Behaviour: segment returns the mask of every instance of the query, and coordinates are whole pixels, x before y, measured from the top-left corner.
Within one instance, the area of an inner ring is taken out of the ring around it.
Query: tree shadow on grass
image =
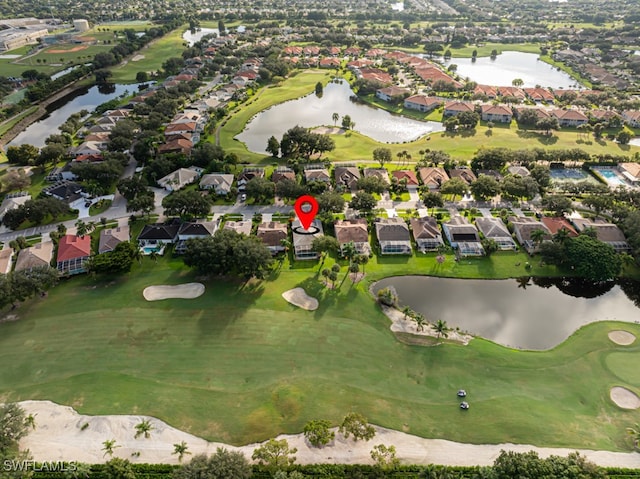
[[[202,312],[198,321],[199,327],[203,337],[218,334],[239,318],[245,315],[247,311],[253,307],[256,302],[264,293],[265,287],[263,281],[255,280],[243,281],[227,278],[221,278],[208,281],[206,285],[207,290],[203,296],[210,295],[199,306]]]
[[[328,309],[336,304],[339,294],[339,290],[327,287],[320,281],[316,275],[305,279],[295,286],[298,287],[303,288],[308,295],[318,300],[318,308],[313,313],[316,320],[320,319],[326,313]],[[336,284],[336,289],[339,285],[339,280]]]
[[[558,139],[558,135],[549,135],[545,133],[531,131],[519,129],[520,130],[515,131],[519,138],[526,139],[535,139],[539,142],[545,145],[552,145],[557,143]]]

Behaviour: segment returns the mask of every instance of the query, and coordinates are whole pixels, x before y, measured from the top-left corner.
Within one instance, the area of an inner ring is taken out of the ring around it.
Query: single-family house
[[[248,220],[244,220],[240,221],[225,221],[223,229],[227,230],[231,230],[243,235],[249,236],[251,233],[252,225],[252,221]]]
[[[505,106],[501,105],[481,105],[481,119],[484,121],[498,123],[511,123],[513,116],[511,109]]]
[[[213,190],[218,195],[226,195],[230,193],[234,179],[234,174],[216,173],[202,175],[199,185],[200,189],[207,190]]]
[[[106,142],[89,141],[85,141],[79,145],[70,149],[69,154],[75,157],[86,155],[102,155],[103,150],[106,148]]]
[[[113,251],[117,245],[130,240],[130,229],[128,224],[126,224],[113,228],[104,229],[100,231],[98,254],[102,254],[108,252]]]
[[[442,229],[444,234],[452,248],[456,249],[459,256],[481,256],[485,253],[480,240],[479,233],[476,227],[468,221],[465,217],[459,215],[451,218],[449,221],[442,223]]]
[[[499,86],[498,89],[498,93],[500,97],[507,98],[511,98],[515,99],[519,101],[523,101],[526,99],[526,95],[524,91],[519,87],[507,86]]]
[[[361,176],[359,168],[355,166],[337,166],[334,170],[335,183],[337,187],[342,187],[348,190],[352,191],[357,189],[357,183]]]
[[[393,85],[383,88],[377,89],[375,94],[377,98],[387,102],[397,102],[401,101],[410,94],[410,90]]]
[[[265,172],[263,168],[248,167],[244,169],[238,177],[237,185],[239,191],[244,191],[246,183],[250,181],[251,179],[256,178],[265,178]]]
[[[507,172],[512,175],[515,176],[525,177],[530,176],[530,172],[526,167],[517,165],[512,165],[507,168]]]
[[[11,271],[12,267],[12,261],[14,254],[13,248],[5,246],[0,252],[0,274],[7,274]]]
[[[625,122],[630,126],[634,128],[640,127],[640,110],[628,110],[622,112],[622,117]]]
[[[296,181],[296,175],[294,170],[288,167],[284,166],[278,166],[272,174],[271,181],[276,184],[281,181],[284,180]]]
[[[217,230],[219,225],[219,221],[203,221],[201,222],[185,222],[179,225],[177,241],[175,249],[175,254],[182,254],[186,251],[188,239],[209,237],[213,236]]]
[[[551,115],[556,118],[557,118],[559,126],[564,127],[576,127],[588,123],[589,119],[585,114],[577,110],[569,109],[567,110],[555,110],[551,111]]]
[[[336,68],[340,67],[341,62],[338,58],[332,57],[325,57],[320,60],[319,65],[320,68]]]
[[[477,217],[475,221],[476,226],[485,238],[494,240],[498,246],[500,250],[517,250],[517,245],[505,224],[500,218],[492,217]]]
[[[595,230],[597,239],[612,246],[616,252],[620,253],[630,251],[630,247],[624,234],[619,227],[614,224],[601,220],[593,220],[581,218],[572,219],[572,221],[578,231],[581,232],[588,228],[592,228]]]
[[[70,235],[63,235],[58,242],[57,261],[57,268],[61,275],[65,276],[78,274],[86,272],[86,263],[89,259],[91,255],[91,236],[87,235],[82,236]]]
[[[257,232],[257,237],[260,238],[265,245],[271,252],[274,256],[275,255],[286,250],[285,246],[283,245],[283,241],[288,239],[288,233],[287,224],[271,221],[269,222],[263,222],[258,225]]]
[[[390,185],[390,182],[388,170],[384,168],[366,168],[362,171],[365,178],[370,177],[376,177],[383,181],[385,184]]]
[[[24,249],[19,252],[15,267],[15,271],[31,270],[36,268],[49,267],[53,256],[54,245],[52,241],[46,241]]]
[[[312,168],[304,170],[304,176],[307,183],[315,181],[326,183],[330,183],[331,178],[329,172],[326,168]]]
[[[168,191],[176,191],[196,181],[200,176],[203,170],[201,168],[193,167],[188,168],[180,168],[158,180],[158,185]]]
[[[423,185],[427,186],[428,190],[435,191],[439,190],[442,184],[450,179],[444,168],[440,167],[424,167],[417,170]]]
[[[375,224],[376,234],[380,248],[381,254],[403,254],[412,255],[412,249],[409,228],[403,219],[398,216],[393,218],[377,218]]]
[[[473,172],[470,168],[466,167],[456,167],[458,168],[453,168],[449,170],[449,175],[451,179],[455,178],[459,178],[469,185],[477,179],[476,175]]]
[[[444,118],[455,116],[461,113],[465,112],[472,113],[475,111],[473,103],[458,101],[453,101],[451,102],[447,102],[444,107],[443,114]]]
[[[537,103],[548,102],[553,102],[555,98],[553,94],[548,90],[544,88],[537,87],[533,88],[525,88],[523,89],[526,95],[533,101]]]
[[[435,97],[423,95],[415,95],[405,98],[404,103],[404,108],[411,109],[426,113],[432,111],[437,108],[443,104],[442,100]]]
[[[8,211],[18,208],[31,199],[31,195],[25,194],[21,196],[13,196],[9,195],[4,199],[0,205],[0,221]]]
[[[633,184],[637,184],[640,183],[640,163],[626,162],[617,164],[618,171],[624,176],[626,180]],[[0,218],[3,214],[0,212]],[[2,210],[0,205],[0,211]]]
[[[418,179],[414,171],[410,170],[394,170],[392,173],[392,178],[396,180],[400,183],[402,181],[406,181],[407,187],[417,187],[419,184]]]
[[[412,218],[410,223],[412,234],[418,250],[424,253],[428,251],[434,251],[444,244],[441,232],[436,219],[430,216],[426,216],[421,218]]]
[[[319,253],[312,249],[313,240],[317,237],[325,236],[324,235],[322,224],[319,219],[314,219],[309,228],[306,231],[302,226],[301,222],[296,218],[292,224],[292,233],[294,252],[294,256],[296,260],[315,260],[319,258]]]
[[[166,224],[157,224],[145,225],[138,237],[138,243],[144,254],[151,254],[151,252],[155,252],[161,255],[164,251],[164,247],[169,244],[174,244],[177,240],[179,228],[179,222],[174,221]]]
[[[578,233],[572,224],[566,218],[562,217],[552,217],[544,216],[539,220],[546,226],[549,231],[551,235],[555,235],[561,230],[566,230],[569,237],[577,237]]]
[[[498,95],[498,90],[496,86],[485,85],[477,84],[474,90],[474,95],[480,95],[489,99],[494,100]]]
[[[193,148],[193,143],[191,140],[184,138],[171,139],[167,138],[168,141],[158,146],[158,153],[161,154],[179,153],[188,156],[190,155]]]
[[[339,220],[334,223],[336,237],[340,246],[341,253],[344,257],[346,245],[352,242],[358,254],[370,255],[371,251],[368,234],[368,224],[366,219],[362,218],[356,218],[358,219],[343,220]]]
[[[78,200],[83,200],[89,196],[84,190],[82,186],[76,183],[70,181],[64,180],[42,189],[43,193],[47,195],[65,202],[71,206]]]
[[[607,123],[612,122],[621,121],[621,116],[616,112],[612,110],[593,110],[588,112],[588,116],[592,119],[598,122],[605,122]]]
[[[539,244],[543,241],[551,241],[551,234],[548,228],[540,221],[531,217],[521,216],[523,217],[509,217],[509,221],[513,226],[516,238],[529,254],[533,254],[537,251]],[[533,233],[541,229],[545,234],[539,238],[537,238],[537,233]]]

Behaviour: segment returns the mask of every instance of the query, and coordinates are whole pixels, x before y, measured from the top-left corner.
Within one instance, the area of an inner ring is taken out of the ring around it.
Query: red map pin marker
[[[308,230],[316,215],[319,209],[319,205],[314,197],[310,195],[304,195],[297,199],[294,205],[294,209],[304,229]]]

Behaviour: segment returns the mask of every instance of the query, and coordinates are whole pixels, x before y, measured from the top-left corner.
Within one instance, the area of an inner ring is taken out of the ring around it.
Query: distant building
[[[84,19],[75,19],[77,20],[73,20],[73,25],[75,30],[79,32],[85,32],[89,30],[90,26],[88,20]]]

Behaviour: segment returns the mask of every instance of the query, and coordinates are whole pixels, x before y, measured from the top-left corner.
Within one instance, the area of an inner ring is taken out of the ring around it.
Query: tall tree
[[[380,167],[383,168],[385,164],[390,162],[392,158],[391,149],[387,148],[380,147],[373,150],[373,159],[380,164]]]
[[[252,459],[258,461],[259,464],[267,466],[269,469],[274,470],[286,468],[295,463],[297,450],[296,448],[290,448],[287,440],[285,439],[279,440],[271,439],[253,451]]]
[[[209,214],[211,204],[211,200],[209,196],[202,195],[198,190],[182,190],[176,191],[163,199],[162,204],[165,210],[165,214],[169,216],[179,216],[185,218],[202,218]]]
[[[330,443],[335,437],[335,433],[331,429],[331,423],[327,420],[313,420],[305,424],[303,431],[305,437],[310,444],[314,447],[322,447]]]
[[[375,429],[372,425],[368,424],[367,418],[358,413],[352,412],[345,416],[339,428],[340,433],[344,435],[345,438],[349,438],[352,434],[355,441],[363,439],[367,441],[371,439],[375,436]]]

